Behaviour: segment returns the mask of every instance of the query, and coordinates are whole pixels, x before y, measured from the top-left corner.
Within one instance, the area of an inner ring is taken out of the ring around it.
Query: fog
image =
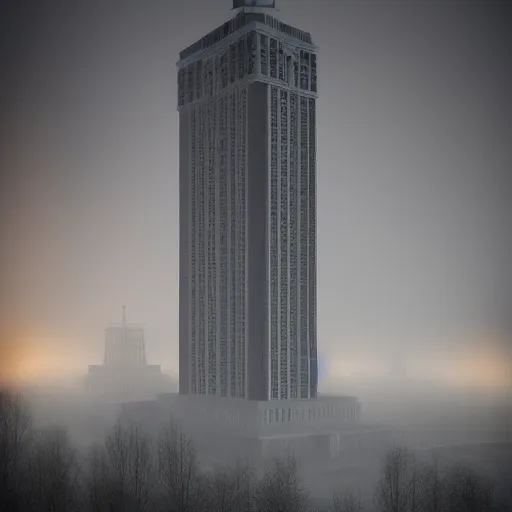
[[[297,466],[297,477],[311,510],[334,511],[332,499],[338,492],[351,493],[361,498],[364,511],[385,510],[374,502],[386,459],[395,450],[406,450],[414,459],[419,472],[435,463],[440,475],[447,479],[456,468],[475,472],[474,476],[490,482],[495,505],[504,505],[493,510],[509,510],[512,503],[509,467],[512,443],[511,404],[463,404],[456,400],[446,400],[443,405],[425,402],[418,394],[415,403],[408,401],[401,404],[409,410],[406,416],[398,414],[393,417],[370,401],[363,402],[365,408],[361,423],[335,427],[341,440],[342,450],[339,457],[331,458],[317,450],[306,457],[286,451],[273,451],[263,459],[251,450],[247,440],[236,443],[230,432],[216,432],[213,423],[206,431],[204,424],[194,419],[193,402],[180,402],[175,394],[156,400],[119,403],[103,401],[96,396],[79,392],[40,388],[23,390],[32,415],[35,432],[50,432],[57,426],[65,429],[82,471],[87,475],[90,454],[107,447],[117,429],[122,428],[126,436],[132,428],[156,450],[164,430],[171,424],[180,428],[193,447],[198,464],[197,469],[204,475],[221,475],[225,468],[233,468],[242,476],[240,464],[249,464],[261,479],[277,459],[285,463],[291,455]],[[390,400],[384,404],[398,412],[397,403]],[[151,482],[157,488],[158,476],[153,476]],[[0,402],[0,415],[5,415],[5,408]],[[287,431],[292,434],[298,427],[292,425]],[[203,510],[191,507],[185,510]],[[153,470],[158,465],[155,458]],[[482,512],[488,508],[477,508]]]
[[[409,367],[409,375],[448,383],[462,354],[478,363],[480,351],[487,350],[490,370],[510,374],[511,235],[510,230],[510,113],[509,6],[503,2],[356,2],[281,0],[279,14],[290,23],[310,31],[320,49],[318,121],[318,347],[325,364],[324,389],[343,391],[344,377],[387,371],[399,354]],[[174,2],[98,2],[3,2],[4,91],[1,152],[2,326],[2,373],[19,366],[18,374],[77,374],[102,358],[104,327],[118,318],[119,305],[127,303],[130,319],[146,324],[149,358],[177,377],[178,162],[175,64],[179,51],[229,17],[230,0]],[[478,379],[478,370],[467,370],[467,381]],[[415,369],[428,360],[428,368]]]
[[[326,500],[344,485],[362,492],[366,504],[373,495],[386,451],[398,445],[410,447],[420,457],[431,457],[433,448],[444,465],[457,461],[480,468],[503,490],[511,483],[504,477],[510,456],[512,373],[512,195],[512,115],[511,6],[506,2],[487,0],[468,2],[317,0],[278,0],[281,19],[310,32],[319,49],[318,150],[318,320],[319,388],[321,395],[351,395],[360,398],[362,426],[387,432],[378,446],[328,462],[299,461],[301,479],[313,495]],[[176,67],[179,51],[228,19],[232,0],[147,1],[125,0],[76,2],[7,0],[0,7],[1,66],[0,145],[0,384],[20,389],[30,404],[36,430],[58,424],[68,430],[71,444],[85,453],[108,436],[127,402],[141,399],[134,394],[111,400],[85,390],[88,366],[103,363],[104,329],[119,318],[122,304],[127,304],[129,320],[144,323],[148,363],[161,366],[166,385],[143,399],[152,404],[159,393],[175,393],[178,379],[178,133]]]

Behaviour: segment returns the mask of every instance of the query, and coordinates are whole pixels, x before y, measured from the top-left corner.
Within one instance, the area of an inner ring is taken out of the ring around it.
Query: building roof
[[[222,25],[213,30],[197,41],[180,52],[180,60],[183,60],[200,51],[208,48],[218,43],[243,27],[253,22],[257,22],[266,25],[275,30],[309,45],[313,45],[312,39],[310,33],[296,28],[286,24],[263,12],[254,12],[250,11],[246,12],[242,9],[237,15]]]
[[[275,8],[275,0],[233,0],[233,9],[244,7],[256,7]]]

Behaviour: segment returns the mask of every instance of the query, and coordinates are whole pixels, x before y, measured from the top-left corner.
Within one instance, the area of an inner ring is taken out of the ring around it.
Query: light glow
[[[0,350],[0,385],[19,385],[34,384],[51,381],[56,382],[85,373],[87,366],[87,360],[76,347],[72,340],[57,338],[26,335],[12,336],[9,341],[2,343]]]

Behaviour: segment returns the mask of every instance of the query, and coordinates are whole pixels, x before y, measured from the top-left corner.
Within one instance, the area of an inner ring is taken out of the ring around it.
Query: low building
[[[360,404],[357,398],[348,396],[334,397],[320,397],[315,399],[301,400],[252,401],[220,397],[161,394],[154,401],[134,402],[123,404],[121,413],[124,418],[138,424],[153,434],[157,434],[161,427],[170,420],[177,421],[193,439],[203,461],[214,463],[242,455],[261,460],[291,452],[300,457],[336,458],[345,450],[344,443],[347,435],[359,430]]]

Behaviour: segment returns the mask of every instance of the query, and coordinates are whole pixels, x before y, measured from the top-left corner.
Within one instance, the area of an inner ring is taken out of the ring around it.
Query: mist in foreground
[[[248,458],[243,449],[230,459],[213,459],[197,447],[196,439],[181,427],[179,417],[170,416],[154,431],[150,421],[134,421],[120,405],[96,403],[78,396],[71,402],[59,404],[55,397],[16,394],[4,390],[0,394],[0,439],[1,461],[0,500],[2,510],[37,511],[127,511],[255,511],[412,512],[429,511],[486,512],[511,510],[511,478],[505,471],[512,452],[511,438],[498,440],[498,428],[487,432],[477,428],[481,442],[464,438],[470,431],[455,423],[458,411],[445,416],[451,426],[451,432],[444,435],[445,445],[434,446],[433,439],[416,429],[381,425],[392,435],[371,448],[346,445],[345,455],[339,460],[302,460],[291,452],[278,454],[264,460]],[[476,418],[474,410],[466,419],[469,424]],[[436,428],[439,436],[438,443],[443,441],[442,429]]]

